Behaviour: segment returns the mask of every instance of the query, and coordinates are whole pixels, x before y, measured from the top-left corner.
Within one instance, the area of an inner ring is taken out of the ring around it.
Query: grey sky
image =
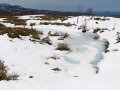
[[[53,10],[68,11],[75,11],[76,9],[77,4],[83,5],[84,8],[88,8],[90,7],[95,9],[93,10],[100,11],[107,11],[105,10],[112,11],[118,11],[120,10],[120,6],[119,3],[120,5],[120,0],[0,0],[0,3],[9,3],[14,5],[15,4],[30,8],[44,9],[49,10]]]

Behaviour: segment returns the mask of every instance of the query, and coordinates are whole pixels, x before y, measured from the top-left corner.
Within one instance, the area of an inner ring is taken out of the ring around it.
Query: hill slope
[[[30,37],[32,35],[24,36],[21,34],[20,38],[9,38],[7,33],[0,36],[0,43],[1,41],[0,48],[1,46],[0,54],[1,60],[5,61],[5,65],[9,67],[8,73],[17,73],[19,76],[17,81],[0,81],[0,90],[29,90],[119,90],[120,88],[120,69],[119,71],[120,65],[119,55],[120,51],[120,41],[119,37],[120,33],[119,29],[120,25],[119,26],[120,19],[112,17],[86,16],[79,16],[79,21],[80,22],[76,23],[77,17],[70,17],[66,20],[62,21],[60,19],[56,20],[52,20],[48,19],[49,20],[44,20],[38,17],[38,15],[31,15],[27,16],[17,16],[20,18],[26,20],[26,24],[25,28],[31,28],[30,24],[35,22],[35,26],[31,27],[38,31],[43,31],[43,33],[39,33],[40,35],[40,41],[36,41]],[[0,20],[2,24],[6,25],[8,27],[25,27],[22,25],[16,25],[4,22],[4,18],[1,18]],[[59,43],[66,43],[68,47],[67,49],[62,47],[62,51],[57,49]],[[70,26],[64,26],[63,23],[69,23],[73,24]],[[61,24],[55,26],[56,22]],[[51,44],[47,43],[50,39]],[[83,32],[84,29],[87,32]],[[40,17],[45,15],[40,15]],[[50,23],[55,23],[51,25]],[[109,43],[109,48],[108,46]]]

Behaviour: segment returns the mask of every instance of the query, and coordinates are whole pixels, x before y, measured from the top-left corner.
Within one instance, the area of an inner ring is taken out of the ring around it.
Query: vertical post
[[[77,18],[77,25],[79,20],[79,15],[80,11],[79,13],[80,9],[80,5],[78,3],[77,8],[77,15],[78,13]]]

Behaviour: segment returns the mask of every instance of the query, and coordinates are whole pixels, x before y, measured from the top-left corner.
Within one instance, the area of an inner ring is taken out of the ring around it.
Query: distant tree
[[[93,12],[93,8],[88,8],[87,11],[88,14],[92,14]]]
[[[79,7],[80,9],[79,8],[81,15],[84,9],[83,5],[79,5],[81,6]]]
[[[77,24],[79,20],[79,15],[81,14],[83,10],[83,6],[79,4],[77,6],[77,15],[78,13],[77,18]]]

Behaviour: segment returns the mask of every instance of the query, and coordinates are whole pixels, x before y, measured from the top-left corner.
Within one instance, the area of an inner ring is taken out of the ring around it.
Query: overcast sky
[[[90,8],[88,7],[94,8],[94,11],[118,11],[120,10],[120,6],[119,3],[120,5],[120,0],[0,0],[0,3],[7,3],[15,5],[13,4],[15,4],[30,8],[41,9],[52,10],[67,11],[76,11],[77,5],[78,4],[82,5],[84,8]]]

